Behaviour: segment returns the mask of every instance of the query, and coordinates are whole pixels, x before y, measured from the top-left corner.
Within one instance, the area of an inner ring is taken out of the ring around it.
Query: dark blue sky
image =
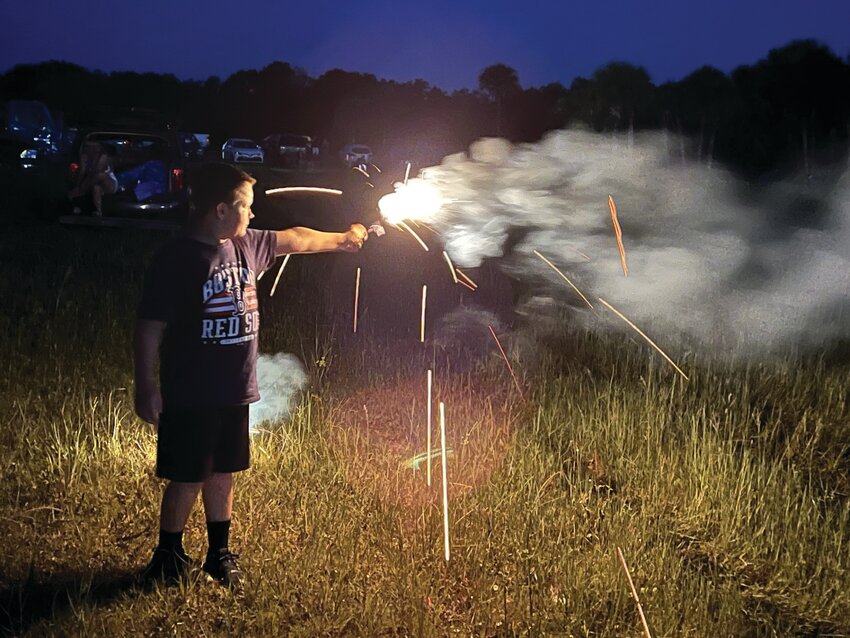
[[[4,34],[0,41],[0,72],[16,64],[61,59],[93,69],[171,72],[183,79],[204,79],[213,74],[223,78],[239,69],[260,68],[275,60],[286,61],[316,76],[331,68],[374,73],[379,77],[404,81],[419,78],[446,89],[475,88],[480,70],[499,61],[516,68],[523,86],[538,86],[556,80],[568,85],[576,75],[589,76],[596,68],[615,59],[645,66],[656,83],[678,79],[706,63],[728,71],[741,64],[755,62],[773,48],[797,38],[816,38],[845,59],[850,53],[850,0],[716,0],[710,3],[681,0],[534,1],[468,0],[417,2],[297,0],[247,0],[242,2],[211,0],[76,0],[72,2],[3,0],[0,11]]]

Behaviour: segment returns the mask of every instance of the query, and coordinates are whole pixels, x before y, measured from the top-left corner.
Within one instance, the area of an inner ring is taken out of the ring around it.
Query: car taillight
[[[76,180],[80,170],[80,164],[76,162],[72,162],[69,167],[69,176],[71,180]]]
[[[171,192],[177,192],[183,189],[184,185],[184,172],[182,169],[176,168],[171,171]]]

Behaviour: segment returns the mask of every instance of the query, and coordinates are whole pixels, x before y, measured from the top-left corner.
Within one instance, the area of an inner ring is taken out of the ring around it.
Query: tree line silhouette
[[[424,81],[397,82],[366,74],[334,69],[314,78],[285,62],[274,62],[260,70],[241,70],[222,80],[215,76],[203,81],[180,80],[171,74],[93,71],[60,60],[14,67],[0,77],[0,99],[39,99],[63,114],[67,125],[84,127],[94,123],[106,113],[134,107],[155,110],[176,121],[182,130],[210,133],[215,142],[234,135],[258,139],[275,132],[308,133],[331,152],[352,141],[371,144],[387,162],[412,160],[422,165],[439,161],[444,155],[466,149],[476,138],[498,135],[516,142],[536,141],[549,130],[578,125],[615,136],[630,136],[638,131],[661,130],[677,134],[674,151],[684,158],[712,165],[718,162],[750,176],[797,170],[811,171],[816,164],[846,159],[850,126],[850,58],[843,60],[817,40],[799,40],[773,50],[753,65],[743,65],[728,74],[706,65],[678,81],[655,85],[644,68],[624,62],[614,62],[597,69],[590,78],[578,77],[567,87],[557,82],[523,89],[516,71],[505,64],[495,64],[481,71],[478,89],[447,92]]]

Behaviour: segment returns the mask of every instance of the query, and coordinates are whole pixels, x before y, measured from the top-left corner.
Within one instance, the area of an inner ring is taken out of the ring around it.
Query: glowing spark
[[[550,261],[540,253],[536,249],[533,252],[563,278],[575,291],[584,301],[592,310],[593,307],[589,301],[573,283]]]
[[[270,297],[274,295],[274,294],[283,271],[291,255],[287,253],[281,265],[274,282],[272,288],[270,292]]]
[[[272,195],[294,193],[306,193],[304,192],[312,193],[338,195],[342,195],[343,191],[338,189],[325,188],[319,187],[305,187],[299,186],[297,187],[285,187],[272,189],[264,191],[266,195]]]
[[[487,325],[506,363],[510,373],[512,377],[516,387],[523,401],[525,401],[524,395],[504,350],[491,325]]]
[[[478,286],[468,275],[467,276],[463,270],[458,267],[457,266],[456,271],[457,273],[470,284],[473,288],[477,288]]]
[[[443,251],[443,255],[449,267],[454,283],[458,283],[458,279],[455,270],[454,266],[449,256],[446,251]]]
[[[685,380],[690,380],[687,376],[657,344],[653,341],[633,323],[612,306],[608,302],[601,298],[598,299],[631,327],[649,343],[668,361]]]
[[[421,179],[412,179],[406,184],[396,183],[394,192],[387,194],[380,198],[378,205],[381,215],[388,223],[396,224],[404,220],[415,220],[419,222],[435,222],[437,218],[444,201],[436,187]]]
[[[358,312],[359,298],[359,292],[361,269],[359,266],[356,270],[355,292],[354,303],[353,331],[356,335],[357,329]]]
[[[373,184],[370,182],[366,182],[367,186],[371,187],[369,188],[374,188],[374,184]]]
[[[352,170],[355,170],[361,173],[368,178],[370,178],[370,176],[362,167],[358,166],[354,166],[353,168],[352,166]]]
[[[428,247],[415,231],[408,225],[404,221],[399,221],[397,225],[403,228],[409,232],[417,241],[421,245],[425,251],[429,251]]]
[[[475,288],[464,281],[462,280],[458,280],[457,283],[467,288],[471,291],[475,291],[477,289]]]
[[[608,202],[618,246],[618,248],[620,255],[624,276],[628,276],[628,269],[626,264],[626,260],[624,248],[622,240],[622,232],[618,221],[616,207],[612,197],[609,193]]]
[[[444,530],[445,560],[450,561],[449,524],[447,481],[446,443],[445,424],[445,415],[444,402],[439,402],[441,437],[441,453],[442,475]]]
[[[374,168],[379,174],[383,172],[381,170],[377,165],[373,164],[370,164],[370,166]]]
[[[652,638],[651,632],[635,587],[627,564],[622,551],[620,547],[617,547],[617,553],[626,575],[632,595],[637,605],[644,632],[646,638]]]
[[[432,419],[432,370],[427,370],[427,432],[426,439],[427,461],[427,485],[431,487],[431,441]]]
[[[424,343],[425,339],[425,323],[426,303],[427,285],[423,285],[422,290],[421,312],[420,331],[420,342]]]
[[[592,259],[587,255],[581,251],[575,248],[571,247],[570,246],[571,249],[581,256],[587,261],[592,261]]]
[[[404,180],[404,185],[407,185],[411,168],[411,162],[408,161],[406,165],[405,175]]]

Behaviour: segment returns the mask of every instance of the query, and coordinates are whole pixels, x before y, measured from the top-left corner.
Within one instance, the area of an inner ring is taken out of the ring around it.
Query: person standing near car
[[[79,200],[90,192],[95,215],[103,215],[103,194],[114,194],[118,189],[118,181],[113,168],[113,154],[111,147],[95,142],[88,141],[84,144],[81,153],[80,167],[75,186],[69,193],[69,197],[72,201]],[[81,213],[81,208],[75,205],[73,213],[77,214]]]
[[[229,164],[213,163],[200,166],[192,176],[190,193],[192,209],[186,231],[168,242],[155,256],[149,269],[137,317],[134,342],[136,391],[135,408],[139,417],[157,427],[157,476],[167,480],[161,503],[159,542],[143,576],[172,581],[187,573],[191,563],[182,545],[182,532],[199,493],[202,497],[206,517],[209,547],[202,570],[223,584],[239,588],[243,578],[236,554],[229,549],[234,473],[249,468],[248,406],[259,399],[256,375],[259,327],[259,314],[256,285],[257,275],[272,266],[277,256],[285,254],[359,250],[368,237],[365,227],[355,223],[346,232],[330,233],[299,227],[276,232],[248,229],[252,214],[254,178]],[[156,360],[160,363],[159,384],[155,377]]]

